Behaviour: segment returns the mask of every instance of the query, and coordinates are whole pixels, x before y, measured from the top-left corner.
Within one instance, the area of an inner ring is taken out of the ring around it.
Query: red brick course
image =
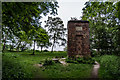
[[[79,56],[77,55],[82,56],[90,56],[90,52],[89,37],[89,22],[87,21],[75,20],[71,20],[69,21],[68,22],[68,41],[67,44],[68,48],[67,52],[68,50],[68,55],[69,57],[74,56]],[[82,27],[82,31],[81,28],[78,28],[80,27]],[[78,27],[77,30],[76,27]]]

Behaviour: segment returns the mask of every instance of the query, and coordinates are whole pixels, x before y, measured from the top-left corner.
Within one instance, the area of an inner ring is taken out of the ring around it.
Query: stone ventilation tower
[[[68,41],[67,44],[68,48],[67,52],[68,50],[68,55],[69,57],[76,56],[77,57],[78,56],[82,57],[86,56],[90,56],[90,51],[89,36],[89,22],[88,21],[76,20],[72,20],[68,21]]]

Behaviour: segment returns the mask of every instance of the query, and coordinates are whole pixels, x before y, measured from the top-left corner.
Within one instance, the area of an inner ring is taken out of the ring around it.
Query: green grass
[[[3,78],[89,78],[91,73],[92,68],[92,64],[78,64],[70,63],[67,65],[63,65],[59,63],[56,63],[52,65],[46,66],[41,67],[41,68],[34,66],[34,64],[37,64],[42,63],[46,60],[45,59],[49,58],[51,59],[57,56],[57,57],[61,57],[62,56],[67,57],[67,56],[66,52],[53,52],[55,53],[45,52],[41,53],[37,52],[35,55],[31,55],[30,56],[31,52],[6,52],[5,54],[4,52],[2,57],[3,61],[2,63],[3,69]]]
[[[100,57],[97,57],[96,60],[100,63],[99,76],[101,78],[109,78],[116,79],[120,79],[120,57],[119,56],[111,55],[104,55]]]
[[[72,63],[67,66],[63,66],[62,64],[58,64],[50,66],[46,66],[44,70],[44,73],[47,74],[47,78],[89,78],[90,77],[91,67],[92,69],[91,65],[85,64],[74,64]]]

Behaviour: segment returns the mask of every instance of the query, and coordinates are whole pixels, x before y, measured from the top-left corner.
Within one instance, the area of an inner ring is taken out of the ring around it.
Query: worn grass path
[[[91,78],[98,78],[98,71],[100,67],[100,64],[99,63],[95,61],[95,65],[94,66],[91,74]]]

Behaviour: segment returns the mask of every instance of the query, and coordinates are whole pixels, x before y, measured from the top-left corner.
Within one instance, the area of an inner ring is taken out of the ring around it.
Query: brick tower
[[[78,57],[77,56],[83,57],[86,56],[90,56],[90,51],[89,36],[89,22],[88,21],[76,20],[71,20],[69,21],[68,22],[68,41],[67,44],[68,48],[67,52],[68,50],[68,55],[69,57],[74,56]]]

